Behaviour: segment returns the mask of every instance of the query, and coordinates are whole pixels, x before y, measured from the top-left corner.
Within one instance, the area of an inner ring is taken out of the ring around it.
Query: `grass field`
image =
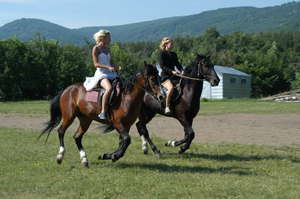
[[[203,115],[217,114],[238,113],[251,113],[258,114],[291,113],[300,113],[300,103],[272,102],[274,101],[264,101],[253,99],[236,99],[234,100],[223,100],[201,101],[201,107],[200,114]],[[49,101],[23,101],[19,102],[0,102],[0,113],[32,114],[32,115],[45,114],[49,112]]]
[[[279,198],[300,198],[300,148],[255,146],[255,145],[204,144],[200,145],[193,144],[188,152],[182,155],[177,154],[175,149],[163,147],[164,140],[154,138],[155,142],[162,151],[163,155],[160,160],[150,155],[142,155],[140,148],[140,141],[134,138],[125,156],[117,162],[97,160],[99,153],[112,152],[115,148],[119,139],[116,134],[99,135],[91,132],[85,136],[83,141],[90,163],[89,170],[80,165],[79,155],[70,133],[66,135],[66,151],[65,159],[62,165],[57,165],[54,159],[58,150],[58,140],[56,134],[50,136],[48,143],[44,144],[43,139],[36,142],[37,132],[16,129],[0,128],[0,198],[44,199],[49,198],[121,198],[165,198]]]

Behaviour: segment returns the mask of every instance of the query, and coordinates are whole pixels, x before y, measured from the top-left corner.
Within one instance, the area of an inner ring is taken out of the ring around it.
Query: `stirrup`
[[[98,115],[99,119],[103,120],[107,120],[107,118],[106,113],[101,113]]]
[[[168,107],[166,107],[165,110],[165,114],[171,114],[170,108]]]

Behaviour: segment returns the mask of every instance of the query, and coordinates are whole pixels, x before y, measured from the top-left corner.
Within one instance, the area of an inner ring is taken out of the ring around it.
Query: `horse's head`
[[[218,85],[220,80],[216,72],[215,71],[214,66],[211,61],[210,58],[210,56],[206,56],[197,54],[195,61],[194,61],[193,75],[197,77],[197,78],[204,79],[209,82],[210,82],[211,86],[216,86]]]
[[[143,73],[144,81],[144,86],[143,86],[146,90],[154,95],[154,96],[159,97],[161,94],[160,90],[159,77],[158,72],[155,66],[151,64],[148,64],[145,60],[144,65]]]

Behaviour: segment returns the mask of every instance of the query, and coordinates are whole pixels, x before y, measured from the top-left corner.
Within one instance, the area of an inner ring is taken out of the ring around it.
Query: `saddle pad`
[[[97,91],[88,91],[85,96],[85,100],[91,102],[96,102],[97,104],[98,100],[98,96],[99,92]]]

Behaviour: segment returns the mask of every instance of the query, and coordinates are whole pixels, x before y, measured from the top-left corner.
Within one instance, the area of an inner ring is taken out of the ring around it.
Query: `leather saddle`
[[[172,104],[176,104],[177,100],[178,101],[182,94],[182,91],[181,84],[179,83],[174,86],[174,90],[172,95],[171,98],[172,96],[171,102]],[[164,98],[160,98],[161,103],[162,107],[165,107],[165,103],[166,99],[167,88],[165,88],[162,84],[161,87],[161,94],[163,97]]]
[[[100,81],[97,86],[98,87],[96,87],[90,91],[88,91],[85,97],[85,99],[88,101],[95,102],[99,105],[98,106],[99,111],[102,105],[102,98],[105,91],[105,89],[100,86]],[[110,81],[112,85],[112,91],[109,100],[109,107],[113,106],[116,104],[117,100],[121,94],[123,88],[123,84],[121,79],[120,78],[116,78],[116,79]]]

